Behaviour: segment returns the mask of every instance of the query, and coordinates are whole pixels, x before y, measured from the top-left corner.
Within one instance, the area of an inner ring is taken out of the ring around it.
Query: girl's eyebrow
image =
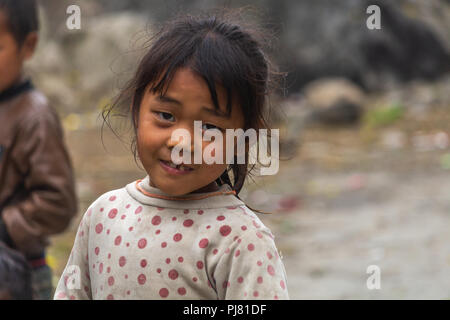
[[[179,101],[166,95],[160,95],[156,98],[161,102],[172,103],[178,106],[182,106],[182,103]],[[218,110],[210,108],[203,106],[202,109],[202,111],[204,111],[214,115],[218,117],[227,118],[229,118],[224,113]]]

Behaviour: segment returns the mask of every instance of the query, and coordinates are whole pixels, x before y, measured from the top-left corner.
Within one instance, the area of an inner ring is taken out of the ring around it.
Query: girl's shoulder
[[[90,204],[86,211],[85,215],[91,216],[92,213],[99,212],[103,212],[107,210],[111,210],[115,208],[118,209],[130,205],[132,199],[130,197],[124,188],[120,188],[106,192],[101,195],[95,200]]]
[[[262,214],[255,212],[248,207],[244,204],[245,205],[227,207],[222,210],[218,210],[216,220],[226,222],[230,227],[230,228],[239,230],[239,232],[248,234],[255,237],[261,238],[267,236],[273,240],[275,237],[269,228],[264,223],[260,218]]]

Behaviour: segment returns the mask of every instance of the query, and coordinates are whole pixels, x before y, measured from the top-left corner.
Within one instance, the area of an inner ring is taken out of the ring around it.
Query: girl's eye
[[[170,122],[174,121],[174,117],[170,113],[164,112],[156,112],[156,113],[161,120],[168,121],[172,121]]]
[[[222,130],[222,129],[216,126],[211,124],[206,123],[202,125],[202,129],[205,130],[213,129]]]

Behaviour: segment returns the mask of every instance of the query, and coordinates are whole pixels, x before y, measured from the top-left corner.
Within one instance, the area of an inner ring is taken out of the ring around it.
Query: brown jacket
[[[43,94],[33,88],[30,82],[22,82],[21,85],[0,94],[0,239],[22,252],[29,258],[42,256],[45,247],[49,245],[48,236],[61,232],[67,227],[71,219],[76,213],[77,207],[72,166],[63,141],[63,133],[57,114],[48,104]]]

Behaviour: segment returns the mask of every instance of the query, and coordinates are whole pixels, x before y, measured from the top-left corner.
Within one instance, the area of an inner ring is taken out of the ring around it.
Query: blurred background
[[[250,5],[260,12],[258,23],[272,28],[276,37],[270,54],[281,70],[288,73],[282,90],[272,99],[278,110],[273,124],[281,132],[280,151],[283,159],[278,175],[257,177],[247,182],[241,196],[251,207],[273,212],[260,218],[272,231],[286,268],[290,299],[450,299],[450,0],[407,0],[385,1],[345,0],[269,0],[249,1],[188,0],[184,1],[128,0],[41,0],[41,40],[36,54],[27,67],[37,87],[45,93],[63,121],[66,142],[74,164],[80,211],[66,232],[52,238],[49,257],[56,284],[69,256],[78,224],[87,207],[104,192],[119,188],[146,175],[133,160],[126,130],[121,141],[106,127],[101,133],[101,110],[132,75],[152,28],[181,11],[193,13],[218,6],[238,7]],[[73,3],[81,8],[81,30],[68,30],[66,8]],[[381,272],[381,289],[369,290],[367,267],[377,265]],[[369,29],[366,24],[371,15],[365,9],[374,4],[380,8],[381,29]]]

